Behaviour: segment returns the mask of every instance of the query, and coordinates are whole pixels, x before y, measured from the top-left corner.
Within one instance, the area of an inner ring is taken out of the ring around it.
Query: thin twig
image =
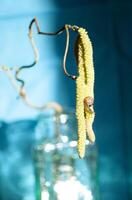
[[[29,98],[27,97],[26,92],[24,89],[25,81],[19,78],[19,76],[21,70],[35,66],[36,62],[37,64],[39,60],[39,52],[37,48],[36,44],[33,38],[32,29],[33,24],[35,23],[38,33],[38,34],[47,35],[58,35],[66,31],[66,44],[63,61],[63,67],[65,75],[66,75],[74,80],[78,77],[77,76],[71,75],[67,72],[66,67],[66,61],[68,52],[69,44],[69,29],[71,29],[74,31],[78,31],[78,27],[76,26],[66,25],[60,29],[56,32],[41,32],[39,27],[38,22],[36,18],[34,18],[31,22],[29,26],[29,31],[28,35],[34,52],[34,61],[31,65],[27,65],[19,67],[20,68],[16,67],[10,68],[6,66],[1,66],[0,69],[2,69],[8,77],[12,84],[14,88],[15,88],[19,95],[27,105],[35,109],[40,110],[44,110],[48,108],[52,108],[59,111],[62,111],[62,106],[61,108],[59,104],[53,102],[45,105],[45,104],[41,106],[36,105],[30,102]],[[11,72],[13,69],[15,72],[15,78]],[[20,87],[17,83],[17,81],[21,83],[21,85]]]
[[[16,80],[20,82],[21,84],[21,90],[22,90],[25,84],[24,80],[20,79],[19,76],[20,71],[24,69],[33,67],[34,65],[38,63],[39,59],[39,52],[37,48],[36,44],[33,38],[31,30],[29,30],[29,32],[28,36],[30,40],[34,53],[34,62],[30,65],[29,65],[25,66],[27,65],[19,67],[18,70],[16,70],[15,76]]]
[[[38,34],[47,35],[53,36],[54,35],[58,35],[62,33],[63,33],[64,29],[65,31],[65,26],[58,30],[59,31],[53,32],[41,32],[40,29],[38,22],[36,18],[36,16],[31,22],[29,26],[29,31],[33,30],[32,29],[33,22],[34,23],[35,23],[38,33]]]
[[[62,110],[63,110],[61,105],[55,102],[52,102],[42,105],[39,106],[34,104],[30,102],[29,98],[28,98],[24,89],[22,91],[20,87],[21,86],[19,86],[14,78],[13,74],[11,73],[11,69],[5,66],[1,68],[7,76],[12,84],[12,85],[15,89],[24,102],[25,104],[34,109],[38,110],[43,111],[43,110],[52,109],[56,111],[58,113],[62,112]]]
[[[70,25],[65,25],[66,35],[66,44],[64,56],[63,61],[63,67],[65,75],[69,76],[67,77],[74,79],[72,80],[76,80],[77,76],[73,75],[71,75],[67,72],[66,67],[66,61],[69,47],[69,35],[70,37],[69,32],[69,28],[68,30],[69,26]]]
[[[66,32],[66,44],[63,60],[63,68],[65,75],[69,76],[68,77],[73,79],[74,81],[77,77],[73,75],[71,75],[69,74],[66,69],[66,62],[69,46],[69,29],[71,29],[75,31],[79,30],[78,29],[78,27],[76,26],[66,25],[62,27],[62,28],[55,32],[41,32],[40,29],[38,22],[36,18],[34,18],[31,22],[29,26],[29,32],[32,32],[32,27],[34,22],[35,23],[38,33],[38,34],[47,35],[53,36],[54,35],[58,35],[62,33],[63,33],[64,29]]]

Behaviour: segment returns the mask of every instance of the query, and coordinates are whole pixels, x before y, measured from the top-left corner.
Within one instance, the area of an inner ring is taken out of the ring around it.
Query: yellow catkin
[[[93,56],[92,45],[87,33],[84,28],[79,28],[78,31],[79,35],[76,42],[75,47],[75,53],[78,66],[78,71],[79,75],[77,79],[76,80],[76,113],[78,124],[78,153],[80,158],[83,158],[85,154],[86,132],[91,143],[95,141],[94,131],[93,133],[92,125],[94,120],[95,113],[94,115],[93,105],[91,104],[92,105],[87,104],[88,101],[88,103],[94,99],[94,73],[93,60]],[[87,98],[87,101],[83,101],[86,100]]]
[[[85,154],[85,150],[86,132],[85,120],[84,111],[84,98],[85,94],[84,81],[83,79],[84,75],[84,71],[82,65],[83,67],[83,59],[79,59],[83,57],[83,53],[82,48],[80,44],[79,37],[76,43],[75,50],[75,51],[77,59],[78,69],[79,75],[76,81],[76,113],[78,125],[78,153],[80,158],[83,158]]]

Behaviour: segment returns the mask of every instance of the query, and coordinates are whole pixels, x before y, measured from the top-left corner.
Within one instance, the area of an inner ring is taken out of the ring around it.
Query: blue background
[[[132,186],[131,138],[132,126],[131,118],[132,108],[131,104],[132,100],[131,90],[132,80],[132,22],[132,1],[96,0],[84,0],[80,1],[74,0],[61,1],[55,0],[28,0],[18,1],[0,0],[0,65],[5,64],[9,66],[19,66],[32,63],[33,59],[33,52],[27,36],[28,26],[33,17],[36,16],[39,22],[42,31],[56,31],[65,24],[75,24],[84,27],[88,30],[92,43],[93,41],[95,72],[96,77],[95,86],[95,101],[96,119],[94,124],[99,152],[99,176],[101,199],[104,200],[108,199],[117,200],[128,200],[132,198],[132,194],[131,190]],[[34,35],[37,41],[37,45],[40,51],[40,61],[38,65],[31,69],[23,71],[21,77],[25,78],[27,92],[30,98],[37,104],[46,103],[50,101],[56,101],[65,106],[71,107],[75,107],[75,83],[63,75],[62,62],[65,40],[64,34],[57,37],[48,37],[38,36],[34,31]],[[33,110],[28,107],[19,99],[17,99],[17,93],[12,87],[6,76],[1,71],[0,82],[0,117],[1,121],[0,132],[0,148],[1,154],[7,149],[6,138],[9,133],[10,127],[16,127],[17,130],[24,126],[26,131],[33,131],[35,125],[38,112]],[[75,73],[76,66],[73,57],[72,47],[71,45],[67,63],[69,71]],[[70,39],[73,43],[74,33]]]

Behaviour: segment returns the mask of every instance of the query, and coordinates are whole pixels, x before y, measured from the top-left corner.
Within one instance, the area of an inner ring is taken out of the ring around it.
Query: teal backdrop
[[[56,31],[65,24],[75,24],[86,28],[93,44],[94,54],[95,76],[95,103],[96,117],[94,125],[97,140],[96,141],[99,153],[99,180],[101,200],[128,200],[132,199],[132,161],[131,157],[132,147],[131,143],[132,137],[132,105],[131,107],[132,99],[132,26],[132,1],[126,0],[81,0],[65,0],[61,1],[57,0],[27,0],[20,1],[0,0],[0,65],[6,64],[11,67],[31,64],[34,58],[33,52],[27,35],[28,31],[28,25],[35,15],[39,22],[42,31]],[[62,62],[65,44],[65,34],[55,37],[37,35],[34,28],[34,34],[40,53],[40,61],[34,68],[23,71],[21,77],[25,79],[26,83],[26,89],[30,99],[37,104],[46,103],[50,101],[56,101],[66,107],[70,107],[75,108],[75,82],[64,76],[62,66]],[[17,148],[21,150],[22,146],[17,143],[19,139],[17,132],[25,144],[27,133],[31,135],[29,145],[32,144],[32,137],[37,121],[38,112],[33,110],[25,105],[18,96],[5,75],[1,71],[0,76],[0,117],[1,121],[0,126],[0,161],[2,164],[0,166],[0,199],[5,200],[26,199],[18,196],[14,197],[9,185],[13,184],[16,180],[14,176],[10,179],[13,181],[9,183],[9,177],[3,178],[3,172],[6,176],[8,169],[8,163],[6,160],[8,156],[12,158],[16,155],[10,151],[10,146],[13,146],[12,141],[16,141]],[[71,44],[67,62],[67,68],[72,73],[76,73],[76,64],[73,55],[73,50],[74,34],[71,34]],[[33,190],[31,190],[30,200],[34,200],[33,194]],[[14,133],[14,139],[10,136]]]

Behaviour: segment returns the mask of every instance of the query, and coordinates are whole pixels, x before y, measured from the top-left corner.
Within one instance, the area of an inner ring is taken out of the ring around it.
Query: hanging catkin
[[[85,154],[86,132],[90,142],[94,142],[95,140],[94,131],[93,133],[92,125],[94,120],[94,116],[95,116],[93,108],[94,94],[94,73],[93,60],[93,56],[92,45],[87,33],[84,28],[79,28],[78,31],[79,35],[75,44],[75,54],[78,67],[78,71],[79,75],[76,80],[76,113],[78,124],[78,153],[80,158],[83,158]]]

